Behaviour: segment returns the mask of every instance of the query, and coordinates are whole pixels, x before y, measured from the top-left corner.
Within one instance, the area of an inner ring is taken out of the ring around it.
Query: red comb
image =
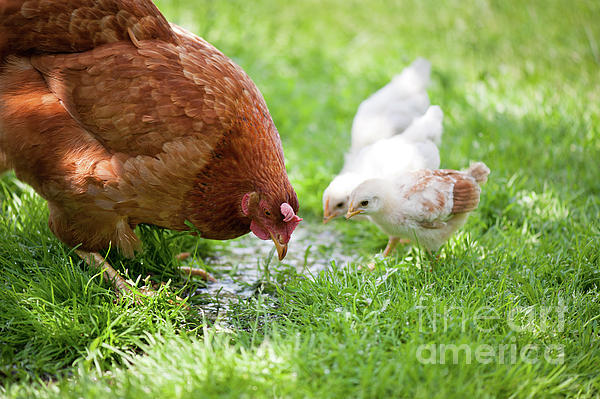
[[[302,220],[302,219],[295,215],[295,213],[292,208],[288,203],[282,203],[280,207],[281,212],[284,217],[283,221],[287,223],[293,220],[298,220],[296,221]]]

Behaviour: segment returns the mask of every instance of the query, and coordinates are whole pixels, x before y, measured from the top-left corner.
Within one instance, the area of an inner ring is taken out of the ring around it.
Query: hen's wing
[[[67,111],[85,130],[93,140],[97,140],[112,154],[112,158],[99,164],[98,171],[106,181],[103,188],[90,186],[99,206],[112,210],[135,213],[133,220],[151,220],[155,224],[172,228],[184,228],[181,208],[185,195],[192,187],[199,171],[215,156],[214,149],[226,134],[233,134],[240,100],[249,96],[256,112],[268,113],[258,90],[241,69],[208,43],[182,30],[178,30],[180,45],[156,40],[134,40],[135,44],[125,41],[103,45],[84,53],[34,56],[31,61],[35,68],[41,72],[51,90],[61,101]],[[162,205],[157,212],[157,202]]]
[[[84,53],[35,56],[31,60],[32,65],[41,72],[53,93],[60,99],[71,116],[113,152],[120,152],[132,155],[155,155],[162,152],[164,144],[192,137],[198,138],[210,149],[222,138],[220,133],[229,131],[238,115],[234,113],[241,98],[249,97],[261,100],[260,94],[245,72],[210,44],[177,27],[178,44],[153,40],[136,40],[135,47],[129,40],[105,45]],[[266,107],[262,101],[255,101],[254,105],[266,113]]]
[[[37,0],[0,0],[0,57],[7,54],[77,52],[89,50],[100,45],[129,39],[129,30],[139,40],[159,39],[166,42],[175,42],[175,37],[166,20],[150,0],[73,0],[59,1]]]
[[[188,136],[203,135],[210,147],[220,138],[211,134],[217,124],[230,123],[232,117],[223,114],[221,119],[217,118],[219,104],[214,104],[214,98],[208,86],[197,85],[192,76],[186,76],[183,61],[187,54],[180,54],[176,46],[166,43],[154,41],[141,41],[139,49],[124,41],[103,46],[81,54],[47,55],[31,58],[32,65],[41,72],[51,90],[62,102],[69,114],[83,126],[93,136],[114,152],[120,152],[131,155],[155,155],[161,152],[164,144]]]

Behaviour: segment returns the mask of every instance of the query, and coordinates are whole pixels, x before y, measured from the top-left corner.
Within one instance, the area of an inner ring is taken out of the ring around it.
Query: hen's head
[[[287,245],[294,230],[302,219],[296,215],[298,208],[298,202],[295,196],[285,202],[267,195],[256,192],[245,193],[242,199],[242,212],[251,220],[250,229],[258,238],[265,240],[272,239],[277,249],[278,254],[280,261],[284,258],[287,252]]]

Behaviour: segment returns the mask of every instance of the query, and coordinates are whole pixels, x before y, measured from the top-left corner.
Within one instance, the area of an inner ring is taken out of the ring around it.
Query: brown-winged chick
[[[429,251],[435,251],[448,240],[451,235],[465,223],[469,213],[477,208],[480,198],[480,184],[485,183],[490,172],[489,168],[481,161],[471,165],[466,171],[427,169],[418,170],[401,174],[392,179],[373,179],[365,181],[354,190],[350,196],[350,206],[347,214],[348,218],[358,214],[368,215],[373,222],[385,233],[389,236],[389,241],[383,256],[388,256],[401,238],[408,239],[422,246]]]

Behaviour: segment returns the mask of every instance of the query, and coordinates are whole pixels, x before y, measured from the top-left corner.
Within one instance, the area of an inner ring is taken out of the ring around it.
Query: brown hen
[[[285,256],[290,236],[301,219],[297,216],[298,200],[286,174],[280,138],[261,93],[243,70],[206,41],[175,25],[170,25],[151,1],[111,0],[87,0],[47,1],[0,0],[0,169],[13,169],[17,177],[29,184],[48,202],[50,228],[59,239],[71,246],[79,246],[80,257],[101,262],[97,251],[116,245],[126,256],[132,256],[141,244],[134,231],[136,225],[143,223],[176,230],[189,230],[186,221],[193,224],[205,239],[231,239],[252,231],[261,239],[273,239],[281,260]]]

